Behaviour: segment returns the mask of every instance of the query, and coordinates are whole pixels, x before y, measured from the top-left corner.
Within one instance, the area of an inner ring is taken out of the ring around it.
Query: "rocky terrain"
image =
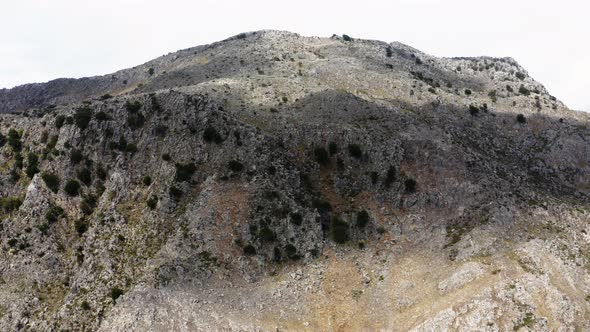
[[[172,53],[142,65],[100,77],[58,80],[0,91],[0,331],[582,331],[590,329],[590,155],[588,114],[569,110],[511,58],[435,58],[403,44],[356,39],[345,35],[328,38],[304,37],[289,32],[263,31],[240,34],[221,42]]]

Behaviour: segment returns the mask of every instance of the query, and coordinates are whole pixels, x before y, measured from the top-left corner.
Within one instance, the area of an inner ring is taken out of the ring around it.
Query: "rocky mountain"
[[[345,35],[319,39],[276,30],[241,34],[220,42],[172,53],[139,66],[100,77],[58,80],[0,91],[0,331],[480,331],[581,331],[590,329],[590,205],[590,131],[587,114],[570,110],[510,58],[435,58],[403,44],[356,39]]]

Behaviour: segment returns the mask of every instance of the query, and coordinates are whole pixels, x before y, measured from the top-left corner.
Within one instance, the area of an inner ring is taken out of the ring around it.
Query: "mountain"
[[[259,31],[239,35],[217,43],[171,53],[140,66],[99,77],[58,80],[0,91],[0,248],[0,329],[4,331],[347,331],[356,330],[423,331],[590,330],[590,236],[588,226],[590,214],[590,133],[588,114],[569,110],[511,58],[436,58],[400,43],[387,43],[334,35],[330,38],[304,37],[289,32]]]

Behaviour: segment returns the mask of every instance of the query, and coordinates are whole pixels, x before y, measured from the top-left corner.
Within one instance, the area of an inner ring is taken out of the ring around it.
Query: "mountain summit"
[[[174,52],[136,67],[100,77],[64,79],[0,90],[0,330],[63,331],[343,331],[356,330],[419,331],[446,330],[590,330],[590,240],[588,196],[590,192],[590,131],[587,114],[569,110],[511,58],[437,58],[402,44],[357,39],[346,35],[318,38],[277,31],[246,32],[220,42]]]

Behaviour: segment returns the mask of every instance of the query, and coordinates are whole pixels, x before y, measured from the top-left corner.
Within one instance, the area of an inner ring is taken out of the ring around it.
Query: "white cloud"
[[[590,33],[590,21],[586,18],[590,5],[586,1],[566,0],[558,2],[543,0],[477,2],[465,0],[443,0],[317,1],[307,0],[280,2],[267,0],[233,1],[223,0],[170,0],[166,1],[144,0],[114,0],[92,1],[66,0],[21,0],[1,2],[0,7],[0,88],[35,81],[44,81],[58,77],[77,77],[107,73],[139,64],[171,51],[216,41],[241,32],[262,29],[282,29],[309,35],[327,36],[345,33],[356,37],[389,41],[397,40],[437,56],[513,56],[539,81],[546,85],[551,93],[576,109],[589,109],[587,94],[590,74],[590,44],[585,41]]]

